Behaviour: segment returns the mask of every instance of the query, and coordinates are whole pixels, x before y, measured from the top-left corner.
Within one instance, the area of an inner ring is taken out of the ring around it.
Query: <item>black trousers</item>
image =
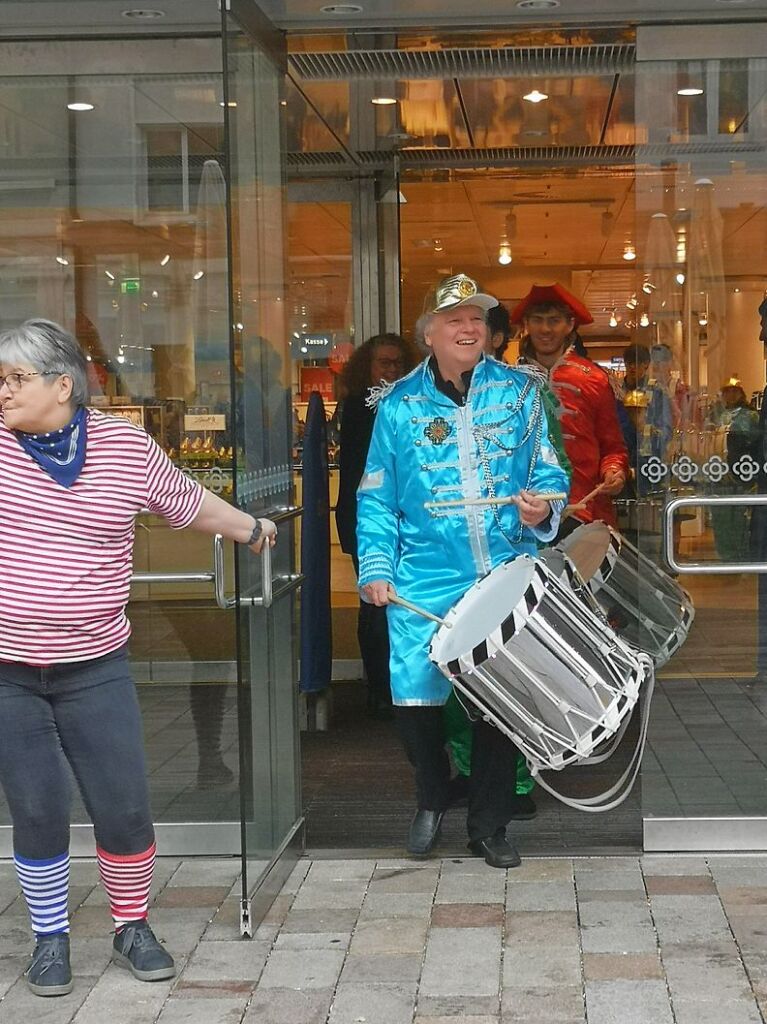
[[[360,600],[357,635],[362,659],[368,683],[369,693],[369,703],[373,708],[391,704],[391,696],[389,666],[389,639],[386,607],[375,606]]]
[[[469,805],[467,817],[467,830],[470,841],[489,837],[507,825],[513,811],[516,795],[517,749],[503,733],[483,720],[473,722],[471,771],[469,779]],[[415,769],[418,808],[439,811],[447,808],[450,767],[445,747],[442,707],[398,706],[396,710],[401,737],[408,760]]]

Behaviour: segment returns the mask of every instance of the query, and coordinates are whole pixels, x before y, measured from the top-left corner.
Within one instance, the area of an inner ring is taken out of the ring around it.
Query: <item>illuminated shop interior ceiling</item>
[[[620,334],[626,327],[625,301],[644,284],[644,248],[653,213],[665,212],[678,239],[685,239],[696,180],[704,173],[714,181],[724,222],[723,255],[728,278],[758,278],[753,255],[767,238],[765,155],[767,136],[767,70],[758,81],[745,61],[709,63],[702,95],[678,98],[676,89],[688,83],[691,67],[668,65],[663,81],[637,95],[632,32],[581,31],[572,34],[508,33],[511,50],[453,36],[399,37],[400,48],[353,49],[342,37],[297,36],[291,39],[287,117],[291,181],[343,175],[362,177],[398,166],[405,203],[400,206],[404,328],[410,327],[420,311],[420,299],[438,275],[464,269],[505,300],[520,297],[534,281],[570,280],[595,313],[594,333],[604,333],[617,308]],[[339,207],[320,203],[291,205],[291,237],[304,243],[291,268],[299,275],[319,274],[324,252],[327,289],[346,280],[328,240],[339,246],[346,230]],[[499,267],[500,246],[507,245],[512,264]],[[635,264],[623,259],[628,244],[639,248]]]

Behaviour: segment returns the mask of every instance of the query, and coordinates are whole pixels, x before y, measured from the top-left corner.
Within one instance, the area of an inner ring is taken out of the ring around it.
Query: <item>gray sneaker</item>
[[[36,995],[45,997],[60,996],[70,993],[74,987],[70,963],[70,954],[69,935],[64,932],[47,935],[40,935],[25,975],[30,990]]]
[[[175,975],[176,970],[173,958],[156,939],[147,921],[143,919],[126,923],[114,936],[112,955],[112,961],[118,965],[131,971],[136,978],[143,981],[157,981],[171,978]]]

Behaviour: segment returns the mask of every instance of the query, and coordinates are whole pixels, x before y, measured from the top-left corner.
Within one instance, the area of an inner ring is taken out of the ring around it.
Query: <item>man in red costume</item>
[[[564,524],[565,533],[581,523],[601,519],[615,527],[616,520],[612,497],[622,490],[629,473],[628,456],[617,414],[615,397],[607,374],[596,364],[577,351],[583,351],[577,331],[578,326],[593,323],[593,318],[584,305],[559,284],[535,287],[517,304],[511,315],[512,322],[524,325],[520,349],[522,362],[536,366],[545,373],[559,404],[560,423],[566,452],[572,466],[570,502],[575,505],[588,499]]]

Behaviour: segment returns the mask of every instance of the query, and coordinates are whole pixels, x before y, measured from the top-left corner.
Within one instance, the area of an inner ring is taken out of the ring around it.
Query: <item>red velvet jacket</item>
[[[569,349],[549,371],[549,383],[561,407],[560,424],[566,452],[572,465],[572,476],[569,501],[575,505],[595,488],[609,469],[619,469],[628,479],[629,471],[629,460],[617,414],[615,397],[606,372],[596,364]],[[575,514],[583,523],[601,519],[613,526],[617,523],[611,496],[599,495],[582,510]]]

